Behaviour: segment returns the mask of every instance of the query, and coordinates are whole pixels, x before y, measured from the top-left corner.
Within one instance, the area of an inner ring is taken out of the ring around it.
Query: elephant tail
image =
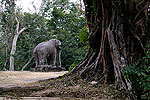
[[[33,55],[26,64],[22,67],[21,71],[23,71],[28,64],[30,63],[33,58]]]

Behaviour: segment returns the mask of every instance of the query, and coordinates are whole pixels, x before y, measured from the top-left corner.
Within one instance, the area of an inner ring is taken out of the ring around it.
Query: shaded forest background
[[[86,21],[84,17],[84,12],[82,11],[80,3],[76,4],[68,1],[69,0],[55,0],[45,1],[43,0],[40,8],[39,12],[31,13],[22,12],[21,8],[18,8],[15,4],[15,2],[11,2],[10,0],[2,0],[1,4],[0,17],[1,22],[0,31],[1,32],[0,39],[0,54],[1,52],[0,59],[0,69],[9,69],[10,62],[9,61],[11,49],[12,42],[14,37],[16,33],[17,23],[16,18],[18,19],[19,23],[19,29],[26,28],[19,36],[17,41],[16,48],[16,53],[13,55],[15,60],[14,61],[15,70],[17,70],[18,71],[22,69],[23,65],[25,65],[32,56],[33,48],[39,43],[53,38],[58,39],[62,42],[62,66],[67,68],[75,66],[83,58],[87,50],[87,44],[88,30],[86,26]],[[33,59],[32,61],[29,65],[26,70],[30,70],[33,66],[34,68],[35,64]]]

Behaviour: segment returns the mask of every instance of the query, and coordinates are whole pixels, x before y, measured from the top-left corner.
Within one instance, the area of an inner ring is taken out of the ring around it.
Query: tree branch
[[[16,28],[16,32],[18,35],[19,29],[19,22],[16,16],[15,18],[17,22]]]
[[[28,28],[23,27],[25,28],[23,28],[17,33],[19,34],[23,32],[23,31],[27,29]]]

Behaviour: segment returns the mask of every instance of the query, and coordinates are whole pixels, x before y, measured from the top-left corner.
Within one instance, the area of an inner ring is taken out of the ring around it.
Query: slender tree
[[[121,90],[130,90],[129,95],[133,95],[131,93],[132,87],[129,79],[127,79],[123,76],[122,71],[124,67],[134,63],[138,60],[145,55],[145,48],[147,47],[149,39],[150,39],[149,34],[148,28],[149,24],[149,20],[148,16],[149,12],[149,7],[150,3],[149,0],[82,0],[84,1],[86,17],[88,25],[89,31],[89,38],[88,38],[90,45],[90,47],[86,56],[84,60],[79,63],[72,71],[72,73],[76,73],[80,75],[82,78],[90,80],[97,80],[97,81],[106,83],[109,82],[114,82],[116,87],[117,88]]]
[[[5,58],[4,69],[8,66],[9,62],[8,63],[9,59],[8,61],[9,57],[9,52],[10,42],[12,39],[14,31],[15,19],[15,15],[14,17],[15,13],[15,5],[14,1],[7,0],[4,0],[0,1],[0,11],[1,15],[0,13],[1,20],[0,24],[2,28],[1,30],[2,34],[1,32],[1,36],[3,39],[4,46],[5,52]]]
[[[19,35],[25,30],[27,29],[25,27],[20,30],[19,29],[19,23],[20,23],[17,18],[16,16],[17,25],[16,26],[16,31],[13,39],[11,51],[10,56],[10,66],[9,70],[12,71],[14,71],[14,57],[16,50],[16,46]]]

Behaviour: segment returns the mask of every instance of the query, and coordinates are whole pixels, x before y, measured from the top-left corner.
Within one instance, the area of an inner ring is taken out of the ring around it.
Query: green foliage
[[[12,41],[12,36],[13,38],[16,27],[15,16],[16,12],[15,14],[15,9],[16,9],[15,6],[14,2],[12,2],[9,0],[4,0],[0,1],[0,50],[1,48],[0,53],[0,65],[1,63],[0,69],[2,69],[5,67],[3,66],[7,67],[9,66],[4,66],[9,64],[7,63],[7,64],[5,63],[8,62],[8,60],[6,61],[6,60],[9,56],[8,54],[6,58],[6,55],[9,51],[10,53],[10,47],[12,46],[9,46],[11,41]],[[16,10],[17,12],[18,10],[18,9]],[[5,52],[8,51],[7,53]],[[6,49],[7,47],[7,51]]]
[[[86,22],[82,13],[76,8],[76,4],[72,3],[69,3],[68,0],[56,0],[53,2],[50,1],[46,2],[47,7],[46,5],[45,9],[46,9],[43,15],[46,17],[51,17],[51,19],[48,19],[47,22],[47,27],[51,34],[51,38],[55,38],[59,39],[62,43],[62,66],[67,68],[65,69],[67,69],[75,62],[79,63],[83,58],[84,57],[87,50],[87,39],[87,28],[84,27],[86,23]]]
[[[4,55],[2,54],[4,54],[1,48],[0,50],[0,55],[1,53],[0,60],[0,71],[3,67],[2,68],[4,60]]]
[[[84,18],[84,14],[78,9],[76,4],[72,3],[67,0],[43,0],[43,5],[41,9],[41,15],[37,13],[29,14],[31,13],[23,13],[15,8],[16,15],[18,18],[20,22],[20,29],[24,27],[28,28],[22,33],[19,36],[17,43],[17,47],[15,55],[14,54],[15,60],[15,70],[19,70],[21,69],[23,65],[25,65],[32,56],[32,53],[35,46],[39,43],[53,38],[58,39],[62,42],[62,56],[61,54],[62,60],[62,66],[67,68],[65,69],[67,69],[71,66],[80,62],[83,58],[84,57],[87,50],[87,39],[88,35],[87,32],[87,28],[85,28],[86,22]],[[2,13],[0,13],[4,19],[1,19],[4,21],[2,21],[4,25],[0,26],[0,29],[3,28],[0,32],[1,32],[5,33],[0,35],[0,45],[2,45],[0,48],[0,53],[2,52],[3,54],[5,53],[6,45],[5,47],[6,38],[10,38],[8,40],[8,61],[9,63],[9,58],[11,47],[12,41],[15,31],[16,26],[16,22],[14,18],[6,10]],[[6,55],[0,55],[0,63],[2,67],[3,68],[5,61],[5,56]],[[26,69],[27,70],[31,69],[30,68],[35,66],[35,63],[33,59]],[[5,30],[8,25],[8,29],[11,29],[5,32]],[[15,24],[12,28],[10,25],[12,25],[11,23]],[[7,7],[7,9],[11,8],[12,7]],[[9,67],[9,64],[6,66]]]
[[[150,88],[150,50],[148,50],[147,53],[148,54],[135,64],[125,67],[123,71],[125,77],[130,79],[131,82],[133,87],[133,91],[137,96],[141,96],[139,97],[144,100],[149,100],[150,98],[150,90],[149,92]]]
[[[47,32],[45,25],[46,27],[46,19],[43,17],[35,13],[33,14],[28,13],[24,13],[24,16],[22,16],[21,25],[25,27],[28,27],[28,29],[24,31],[24,33],[20,35],[18,40],[17,43],[17,50],[15,56],[15,62],[16,70],[21,70],[22,68],[22,66],[24,66],[32,56],[33,50],[36,45],[41,42],[49,40],[50,35],[48,31]],[[30,68],[35,66],[34,60],[32,60],[32,61],[26,69],[26,70],[30,70]],[[35,21],[33,20],[38,19]]]
[[[88,29],[85,27],[84,27],[80,30],[79,35],[80,40],[86,47],[88,44],[88,37],[89,33],[88,35]]]
[[[75,66],[76,64],[77,66],[77,62],[75,62],[72,64],[71,65],[68,69],[69,72],[71,72],[71,71]]]

